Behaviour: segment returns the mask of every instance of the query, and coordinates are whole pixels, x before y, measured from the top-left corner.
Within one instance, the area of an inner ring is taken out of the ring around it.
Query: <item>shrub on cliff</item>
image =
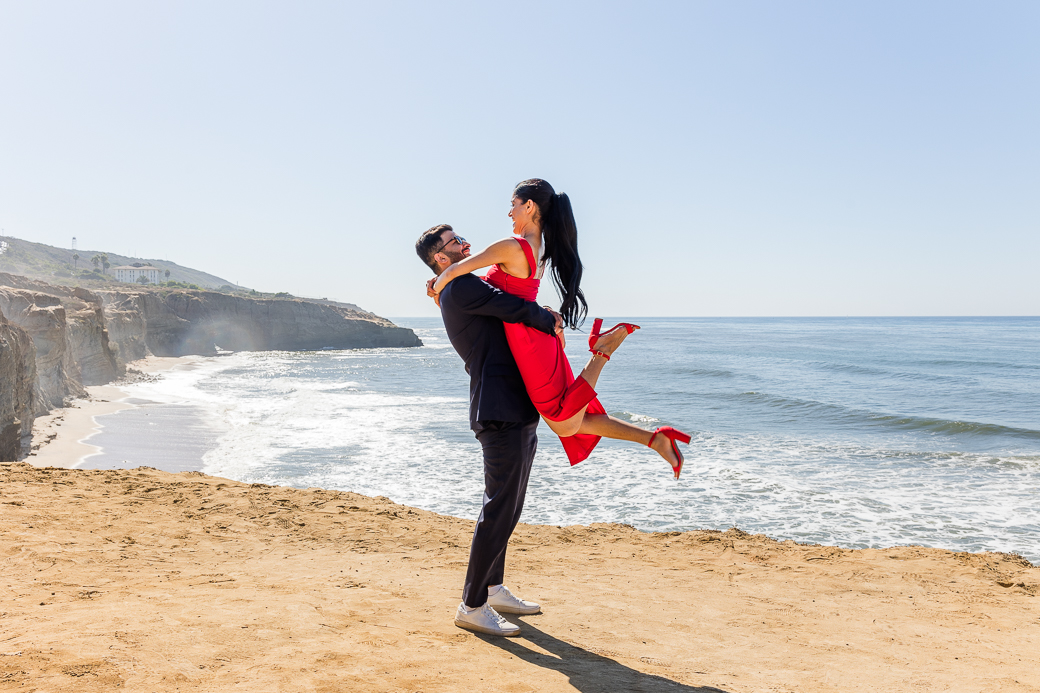
[[[193,283],[187,283],[174,280],[168,280],[170,281],[156,283],[156,286],[162,286],[172,288],[200,290],[200,286]]]

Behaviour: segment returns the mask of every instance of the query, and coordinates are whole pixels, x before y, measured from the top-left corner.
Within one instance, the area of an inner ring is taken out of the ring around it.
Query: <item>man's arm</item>
[[[494,317],[508,323],[521,323],[550,335],[556,334],[557,321],[553,314],[536,304],[498,290],[475,276],[466,275],[451,282],[442,294],[442,300],[447,298],[463,313]]]

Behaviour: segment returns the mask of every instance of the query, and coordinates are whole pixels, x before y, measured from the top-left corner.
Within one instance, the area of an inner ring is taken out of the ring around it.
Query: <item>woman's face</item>
[[[514,232],[518,231],[528,224],[533,221],[533,216],[535,208],[533,201],[524,202],[514,195],[511,200],[511,207],[508,216],[512,219]]]

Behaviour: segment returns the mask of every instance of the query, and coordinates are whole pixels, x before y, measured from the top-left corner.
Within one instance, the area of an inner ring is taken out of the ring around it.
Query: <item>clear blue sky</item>
[[[517,3],[27,2],[0,0],[0,227],[11,236],[67,247],[75,235],[81,248],[172,260],[263,290],[339,298],[388,316],[436,315],[422,288],[428,274],[411,249],[418,234],[445,221],[479,247],[509,234],[508,198],[516,181],[541,176],[573,198],[586,276],[583,286],[594,315],[1040,315],[1040,2],[537,2]]]

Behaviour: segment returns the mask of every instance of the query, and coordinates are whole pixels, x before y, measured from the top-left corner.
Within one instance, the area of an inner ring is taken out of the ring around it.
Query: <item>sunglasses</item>
[[[465,238],[455,235],[446,242],[438,249],[434,252],[440,252],[453,242],[458,242],[460,247],[467,242]]]

